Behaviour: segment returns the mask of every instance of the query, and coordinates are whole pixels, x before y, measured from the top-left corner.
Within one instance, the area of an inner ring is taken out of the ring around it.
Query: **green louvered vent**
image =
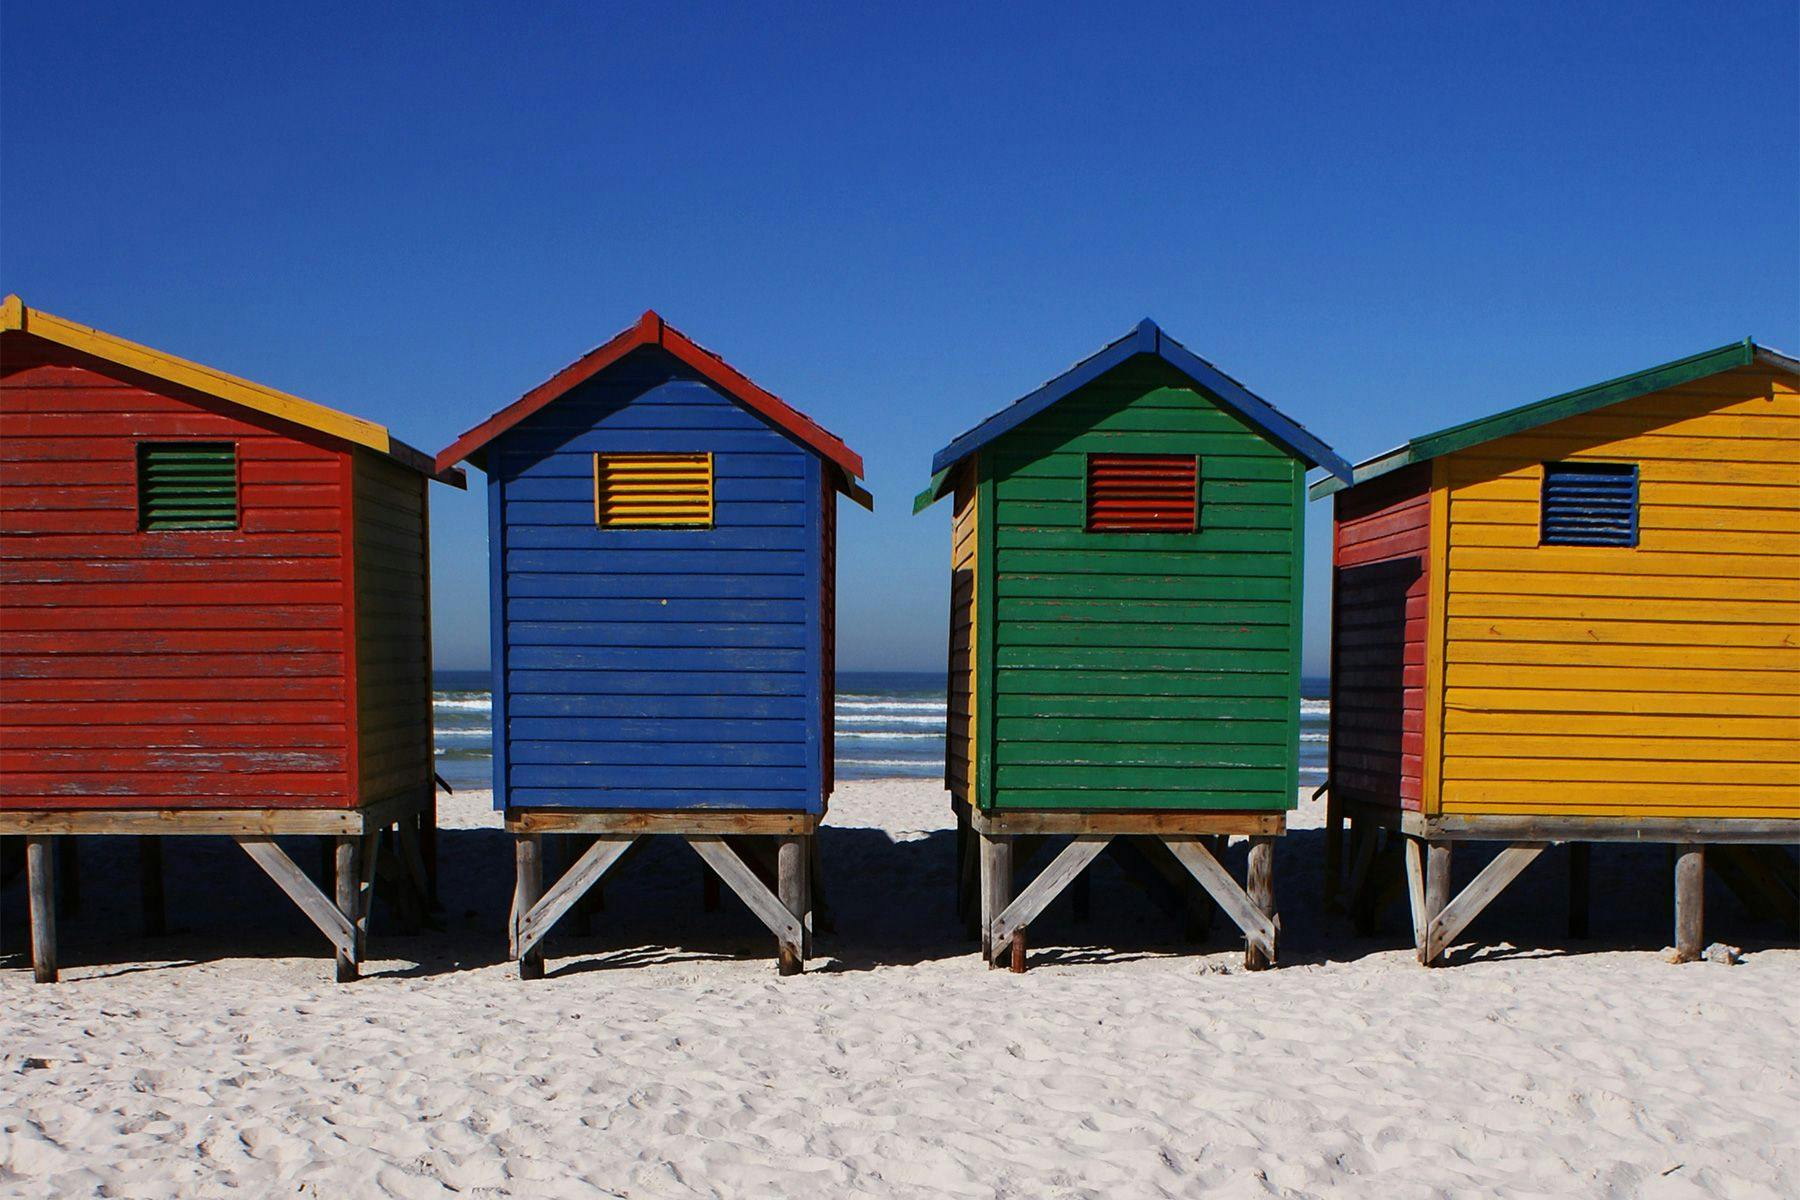
[[[138,448],[138,490],[140,529],[147,531],[235,529],[238,525],[238,497],[235,446],[231,443],[176,442],[172,443],[141,443]]]

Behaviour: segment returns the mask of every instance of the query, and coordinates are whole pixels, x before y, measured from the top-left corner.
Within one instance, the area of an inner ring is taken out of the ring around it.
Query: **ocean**
[[[908,778],[941,779],[944,765],[945,676],[940,672],[844,672],[839,675],[835,714],[837,779]],[[435,676],[435,713],[438,772],[455,788],[482,788],[492,785],[490,673],[483,671],[438,671]],[[1316,786],[1324,781],[1329,707],[1327,682],[1322,679],[1305,679],[1302,685],[1300,779],[1302,786]]]

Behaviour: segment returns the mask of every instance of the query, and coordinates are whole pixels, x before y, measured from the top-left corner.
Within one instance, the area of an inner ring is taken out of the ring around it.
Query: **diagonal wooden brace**
[[[783,946],[790,947],[796,958],[803,954],[804,934],[800,921],[727,844],[721,835],[691,835],[685,839],[716,874],[727,883],[761,921],[772,931]]]
[[[989,944],[997,957],[1010,945],[1014,932],[1026,926],[1050,904],[1076,876],[1098,856],[1112,839],[1111,835],[1078,835],[992,922]]]
[[[601,835],[530,909],[517,920],[513,946],[513,958],[521,957],[538,944],[567,912],[620,861],[637,838],[632,835]]]
[[[354,959],[356,955],[356,932],[350,921],[304,872],[299,869],[271,837],[237,837],[233,838],[244,850],[296,904],[341,953]]]
[[[1489,903],[1547,848],[1548,842],[1517,842],[1503,850],[1431,921],[1426,933],[1424,961],[1428,963],[1439,957],[1462,930],[1482,912]]]
[[[1275,962],[1278,936],[1276,919],[1262,912],[1198,837],[1167,836],[1163,839],[1171,851],[1213,898],[1220,908],[1243,932],[1249,945],[1261,953],[1268,962]]]

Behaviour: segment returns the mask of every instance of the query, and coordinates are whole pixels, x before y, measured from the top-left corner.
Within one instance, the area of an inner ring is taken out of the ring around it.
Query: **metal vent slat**
[[[234,529],[238,524],[238,499],[236,446],[231,443],[145,443],[138,446],[138,501],[140,530],[155,531]]]
[[[1546,463],[1542,490],[1541,543],[1548,545],[1610,546],[1636,546],[1638,538],[1638,470],[1635,464],[1590,463]]]
[[[1191,455],[1089,454],[1087,461],[1087,529],[1096,532],[1192,532],[1197,526],[1198,482],[1198,459]]]

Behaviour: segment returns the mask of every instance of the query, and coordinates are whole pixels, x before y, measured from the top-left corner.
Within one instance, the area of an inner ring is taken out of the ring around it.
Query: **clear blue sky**
[[[1744,337],[1800,348],[1800,92],[1794,3],[1729,5],[1192,6],[1126,11],[1035,6],[613,5],[293,5],[248,16],[227,5],[4,4],[0,21],[0,286],[44,308],[389,424],[402,437],[432,451],[652,307],[865,454],[878,513],[842,512],[840,660],[845,667],[939,668],[946,620],[947,511],[909,515],[936,447],[1148,316],[1356,460],[1426,430]],[[485,664],[485,497],[437,489],[433,519],[439,664]],[[1328,505],[1309,521],[1308,670],[1321,669],[1327,647]]]

